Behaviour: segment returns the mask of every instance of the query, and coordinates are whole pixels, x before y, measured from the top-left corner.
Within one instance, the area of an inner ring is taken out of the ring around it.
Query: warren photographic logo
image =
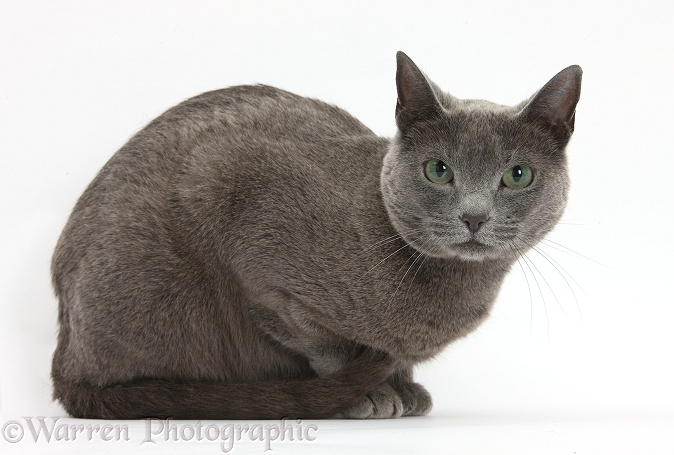
[[[131,433],[142,431],[139,427],[126,424],[104,423],[79,423],[74,419],[68,419],[69,423],[63,422],[61,418],[33,417],[24,417],[20,420],[11,420],[2,425],[2,438],[9,443],[43,442],[50,443],[84,443],[94,441],[116,443],[137,441],[141,444],[162,444],[180,441],[187,442],[192,441],[218,444],[221,451],[227,453],[233,450],[237,443],[259,443],[265,452],[273,450],[273,445],[282,442],[315,441],[319,428],[313,424],[306,425],[301,419],[290,421],[284,419],[279,422],[269,423],[214,423],[204,424],[200,421],[192,422],[152,419],[145,419],[143,423],[142,439]]]

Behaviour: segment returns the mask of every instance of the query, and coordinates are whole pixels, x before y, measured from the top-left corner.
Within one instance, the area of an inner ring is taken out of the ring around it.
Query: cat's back
[[[334,105],[316,99],[305,97],[280,89],[265,85],[245,85],[231,87],[201,94],[175,107],[175,114],[180,117],[185,113],[191,114],[198,110],[211,115],[213,120],[226,120],[226,125],[241,128],[255,128],[259,134],[277,138],[277,134],[299,133],[335,136],[373,134],[371,130],[344,110]]]
[[[188,149],[196,144],[208,141],[236,143],[239,138],[247,138],[254,132],[255,141],[275,141],[292,140],[300,142],[319,141],[323,138],[341,138],[353,136],[374,135],[371,130],[344,110],[326,102],[297,95],[290,92],[266,85],[241,85],[204,93],[188,100],[167,111],[145,128],[151,133],[156,132],[163,134],[172,130],[176,140],[184,141]]]
[[[313,158],[326,159],[334,142],[347,141],[352,138],[378,138],[375,134],[358,120],[337,106],[266,85],[243,85],[207,92],[189,99],[167,110],[132,137],[106,164],[84,194],[82,200],[99,191],[100,183],[106,181],[105,192],[109,197],[135,186],[149,196],[154,192],[163,192],[186,160],[203,148],[209,147],[223,159],[237,160],[257,149],[266,148],[279,153],[290,152],[278,158],[303,160],[305,154],[323,153]]]

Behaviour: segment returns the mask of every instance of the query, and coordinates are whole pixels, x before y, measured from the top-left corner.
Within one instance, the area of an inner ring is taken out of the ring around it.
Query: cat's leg
[[[309,320],[293,318],[291,312],[283,315],[257,307],[253,311],[255,321],[264,332],[281,344],[307,358],[311,367],[319,377],[334,374],[343,368],[358,355],[363,346],[339,336]],[[412,367],[406,367],[397,370],[387,381],[368,393],[360,403],[339,414],[337,417],[358,419],[381,418],[394,418],[402,416],[426,415],[430,410],[433,403],[429,394],[421,385],[413,382]]]
[[[428,414],[432,407],[432,400],[430,395],[423,386],[413,381],[412,368],[408,367],[396,371],[388,380],[367,394],[360,403],[342,412],[337,417],[357,419],[395,418],[403,416],[419,416]],[[311,346],[303,346],[304,353],[307,357],[311,366],[319,377],[333,374],[345,367],[358,351],[355,344],[343,342],[339,344],[321,344],[317,343]]]
[[[392,418],[403,416],[419,416],[428,414],[432,407],[432,400],[430,395],[423,386],[413,381],[413,375],[412,366],[397,369],[382,385],[367,394],[361,402],[341,413],[339,417],[359,419]],[[307,357],[311,366],[320,377],[335,373],[345,367],[357,354],[359,346],[355,343],[344,340],[340,340],[332,334],[329,338],[316,339],[311,343],[307,343],[302,346],[302,351]]]
[[[311,367],[318,376],[325,376],[337,372],[358,356],[359,350],[362,346],[337,335],[306,318],[295,317],[291,311],[282,315],[274,311],[258,306],[251,306],[251,314],[258,328],[276,342],[288,349],[303,356],[308,360]]]

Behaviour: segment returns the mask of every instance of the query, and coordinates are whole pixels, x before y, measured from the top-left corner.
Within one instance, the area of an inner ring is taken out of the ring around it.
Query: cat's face
[[[399,55],[397,120],[400,131],[385,158],[381,178],[382,196],[392,224],[405,241],[424,254],[436,257],[456,257],[471,260],[505,257],[513,258],[535,244],[552,229],[561,216],[567,200],[568,179],[564,149],[573,129],[573,117],[580,87],[580,68],[572,67],[559,74],[530,101],[515,107],[505,107],[482,101],[462,101],[442,93],[420,73],[414,64],[404,55]]]

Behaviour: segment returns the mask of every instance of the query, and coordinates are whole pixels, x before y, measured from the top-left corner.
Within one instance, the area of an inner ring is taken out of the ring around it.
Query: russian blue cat
[[[580,96],[581,68],[573,65],[560,72],[531,98],[513,107],[477,100],[460,100],[446,93],[426,77],[405,54],[397,54],[397,134],[392,138],[379,137],[342,109],[267,86],[239,86],[202,94],[167,111],[130,139],[104,166],[78,201],[55,249],[52,268],[54,289],[59,300],[59,336],[52,367],[54,395],[73,417],[120,419],[150,417],[191,419],[312,418],[385,418],[428,413],[432,405],[428,392],[413,380],[413,365],[433,357],[451,342],[469,333],[487,317],[512,263],[553,229],[565,207],[569,185],[565,149],[574,129],[575,109]]]

